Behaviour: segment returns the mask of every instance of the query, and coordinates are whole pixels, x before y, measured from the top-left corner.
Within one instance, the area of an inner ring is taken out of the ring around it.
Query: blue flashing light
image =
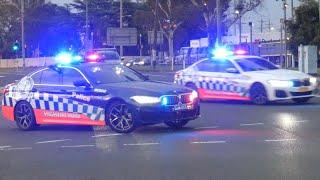
[[[72,58],[76,61],[81,61],[82,59],[83,58],[79,55],[77,55]]]
[[[225,58],[225,57],[233,55],[233,53],[234,52],[230,51],[224,47],[219,47],[215,48],[212,52],[212,55],[213,53],[214,57],[219,58]]]
[[[161,104],[164,105],[168,105],[169,101],[167,97],[163,97],[162,99],[161,97]]]
[[[68,64],[72,63],[73,57],[70,53],[64,52],[60,53],[55,57],[55,59],[56,61],[61,64]]]

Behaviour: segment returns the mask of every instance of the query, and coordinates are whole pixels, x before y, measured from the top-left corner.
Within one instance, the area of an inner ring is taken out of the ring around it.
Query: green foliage
[[[288,22],[288,29],[291,35],[290,41],[289,41],[291,49],[296,56],[298,53],[298,47],[300,44],[305,45],[310,45],[308,44],[316,45],[320,46],[320,28],[319,19],[318,2],[314,0],[303,0],[301,5],[295,10],[295,14],[296,16],[294,21],[292,22]]]

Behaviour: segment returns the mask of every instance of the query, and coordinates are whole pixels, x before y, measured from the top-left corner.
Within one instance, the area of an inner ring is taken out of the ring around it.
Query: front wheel
[[[304,104],[308,102],[311,98],[312,97],[305,97],[303,98],[296,98],[292,99],[295,103],[300,104]]]
[[[136,126],[136,122],[133,115],[132,111],[130,110],[128,106],[125,102],[118,101],[113,103],[112,103],[106,111],[106,121],[107,125],[109,125],[112,130],[118,133],[129,133],[135,130]]]
[[[183,120],[179,121],[170,121],[164,122],[166,125],[170,127],[175,129],[179,129],[185,126],[188,122],[189,121]]]
[[[33,110],[31,106],[28,102],[22,101],[23,102],[19,102],[15,107],[14,112],[14,118],[19,129],[26,131],[34,129],[36,126],[37,125],[36,122],[35,116]]]
[[[268,99],[266,91],[263,85],[261,84],[255,84],[251,87],[250,92],[250,98],[253,103],[259,105],[263,105],[268,103]]]

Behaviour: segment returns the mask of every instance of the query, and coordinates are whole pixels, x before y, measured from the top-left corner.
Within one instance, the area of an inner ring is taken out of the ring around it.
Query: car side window
[[[72,68],[63,68],[63,77],[62,79],[63,85],[71,85],[73,86],[75,81],[85,80],[82,74],[81,74],[76,70]]]
[[[61,85],[61,79],[62,81],[61,74],[58,72],[50,69],[46,69],[46,70],[41,71],[32,75],[32,79],[33,79],[35,84],[44,84],[57,85]]]
[[[196,66],[199,71],[210,72],[219,72],[219,67],[217,63],[218,62],[206,60],[204,61],[203,61],[197,64]]]
[[[227,70],[231,68],[237,69],[236,68],[233,64],[233,63],[228,60],[225,60],[218,63],[219,68],[219,72],[224,73],[228,73]]]

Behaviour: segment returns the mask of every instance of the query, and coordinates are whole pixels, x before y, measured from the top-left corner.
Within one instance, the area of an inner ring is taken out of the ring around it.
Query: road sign
[[[158,31],[157,34],[158,32],[157,37],[157,44],[163,44],[164,39],[163,35],[164,36],[162,31]],[[154,32],[152,31],[148,31],[148,44],[151,44],[149,45],[153,44],[154,38]]]
[[[196,40],[190,40],[190,47],[195,48],[199,48],[200,46],[200,40],[198,39]]]
[[[137,44],[137,29],[135,28],[113,28],[113,27],[107,29],[107,45],[112,46],[136,46]]]

